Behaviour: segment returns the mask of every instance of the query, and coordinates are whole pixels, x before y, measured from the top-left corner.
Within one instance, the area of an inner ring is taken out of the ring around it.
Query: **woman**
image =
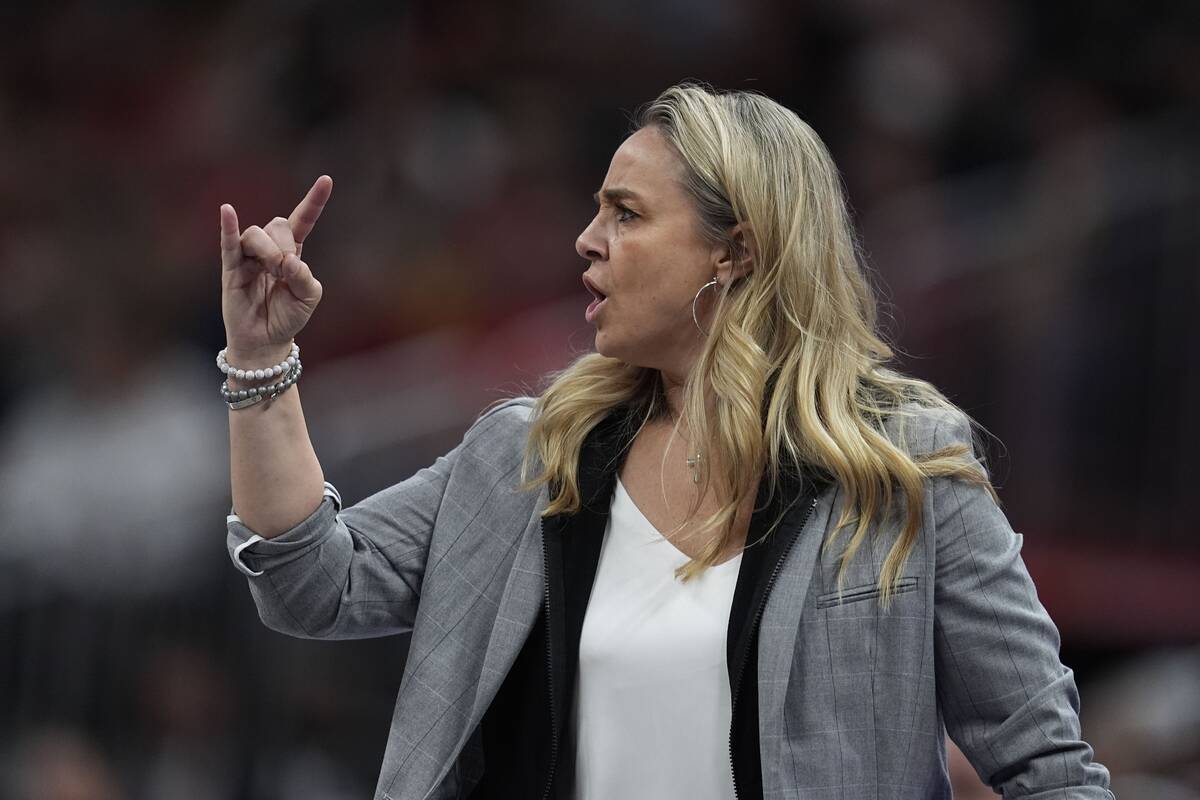
[[[291,344],[320,300],[321,288],[299,253],[333,187],[323,176],[290,217],[241,231],[231,206],[221,210],[233,488],[228,544],[268,627],[303,638],[351,638],[413,632],[376,798],[522,797],[950,797],[942,732],[947,729],[985,780],[1006,796],[1108,798],[1108,774],[1080,739],[1073,674],[1058,661],[1058,634],[1039,602],[974,446],[968,418],[932,386],[887,368],[892,353],[875,331],[875,303],[859,262],[837,172],[818,136],[794,114],[761,95],[682,84],[646,106],[611,161],[594,218],[578,239],[596,348],[559,373],[540,397],[508,400],[479,417],[454,450],[411,478],[348,508],[325,481],[306,432],[295,382],[301,364]],[[267,392],[246,395],[243,366],[270,367]]]

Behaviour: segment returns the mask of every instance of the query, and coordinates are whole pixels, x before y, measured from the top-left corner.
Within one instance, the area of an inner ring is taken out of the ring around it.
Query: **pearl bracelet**
[[[239,410],[256,404],[263,401],[272,399],[293,385],[297,383],[302,373],[303,365],[297,358],[294,368],[284,380],[269,385],[252,387],[244,390],[230,391],[228,387],[228,381],[222,381],[220,392],[231,410]]]
[[[260,369],[248,369],[238,368],[228,364],[226,358],[227,348],[222,348],[217,355],[216,363],[221,372],[240,380],[258,380],[271,379],[290,372],[298,364],[300,350],[298,344],[293,343],[289,356],[283,361],[271,367]]]

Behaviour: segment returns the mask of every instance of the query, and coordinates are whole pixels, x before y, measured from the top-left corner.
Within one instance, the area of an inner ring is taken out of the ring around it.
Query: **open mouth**
[[[592,280],[585,275],[583,281],[585,286],[593,296],[593,299],[585,311],[585,320],[589,323],[593,322],[607,298],[606,294],[599,289]]]

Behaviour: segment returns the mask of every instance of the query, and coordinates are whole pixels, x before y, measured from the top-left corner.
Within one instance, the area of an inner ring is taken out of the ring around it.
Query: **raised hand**
[[[322,287],[300,256],[303,243],[312,231],[332,192],[332,178],[320,176],[288,218],[276,217],[264,227],[252,226],[239,233],[238,218],[232,205],[226,204],[220,207],[222,278],[222,309],[231,363],[235,354],[243,358],[271,357],[288,348],[292,340],[307,323],[321,299]]]

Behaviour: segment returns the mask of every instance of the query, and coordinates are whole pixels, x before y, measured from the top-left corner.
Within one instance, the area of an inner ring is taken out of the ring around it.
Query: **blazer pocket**
[[[836,591],[826,593],[817,597],[816,604],[818,608],[826,608],[850,604],[875,598],[880,595],[880,590],[877,584],[868,584],[855,587],[850,587],[843,590],[840,596]],[[919,576],[908,576],[900,579],[894,589],[893,596],[916,590],[919,584]]]

